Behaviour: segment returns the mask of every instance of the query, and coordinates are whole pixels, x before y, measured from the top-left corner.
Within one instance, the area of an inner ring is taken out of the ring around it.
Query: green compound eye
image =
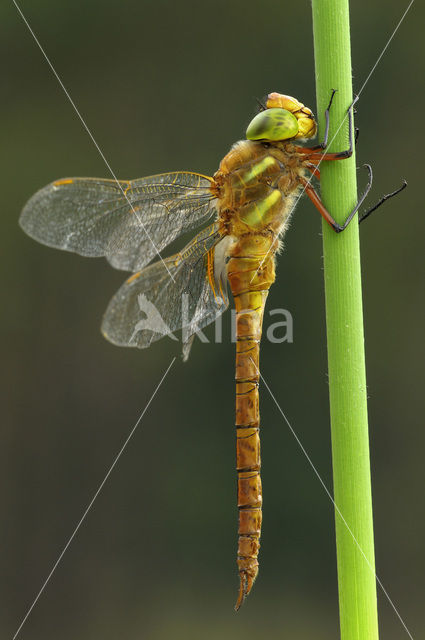
[[[257,114],[250,123],[246,132],[246,138],[249,140],[260,140],[277,141],[292,138],[297,135],[299,128],[297,118],[291,113],[285,109],[279,108],[269,108]]]

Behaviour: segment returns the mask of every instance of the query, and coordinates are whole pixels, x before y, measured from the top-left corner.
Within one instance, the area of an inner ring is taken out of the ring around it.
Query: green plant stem
[[[363,325],[358,220],[356,215],[348,228],[338,235],[323,221],[324,267],[333,472],[340,620],[341,640],[378,640],[378,630],[368,429]],[[330,152],[348,148],[348,118],[336,133],[352,100],[349,12],[348,0],[312,0],[319,131],[324,132],[324,111],[329,101],[332,87],[337,89],[330,116]],[[320,164],[322,201],[338,222],[342,223],[357,200],[355,155],[350,159]]]

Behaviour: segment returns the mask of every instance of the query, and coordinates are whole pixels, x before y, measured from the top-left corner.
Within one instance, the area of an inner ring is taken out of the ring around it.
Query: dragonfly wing
[[[142,268],[158,255],[160,251],[181,234],[203,223],[216,213],[215,196],[211,190],[212,178],[189,172],[174,172],[127,181],[119,181],[90,178],[73,178],[58,180],[38,191],[26,204],[21,215],[20,223],[25,232],[36,240],[53,247],[75,252],[84,256],[96,257],[103,256],[116,268],[135,272]]]
[[[185,344],[190,342],[190,336],[211,322],[226,309],[229,303],[225,283],[221,275],[214,276],[214,255],[215,247],[222,237],[218,229],[218,223],[214,223],[196,236],[181,252],[162,261],[157,261],[130,277],[117,292],[110,302],[103,319],[102,332],[107,339],[118,346],[132,346],[144,349],[167,334],[175,338],[173,332],[183,328],[183,340]]]

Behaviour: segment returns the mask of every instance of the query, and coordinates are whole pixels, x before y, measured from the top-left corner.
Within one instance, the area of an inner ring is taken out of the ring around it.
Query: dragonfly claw
[[[240,576],[240,584],[238,598],[234,608],[235,608],[235,611],[238,611],[242,605],[248,593],[247,587],[248,577],[246,573],[241,571]]]
[[[240,580],[240,584],[238,598],[234,608],[236,612],[238,611],[244,602],[246,597],[250,592],[255,581],[256,576],[258,572],[258,567],[252,576],[252,572],[242,571],[239,572]]]

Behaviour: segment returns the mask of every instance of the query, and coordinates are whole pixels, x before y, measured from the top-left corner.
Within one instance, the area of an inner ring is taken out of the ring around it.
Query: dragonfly
[[[239,590],[235,609],[238,610],[251,590],[258,573],[262,512],[259,393],[260,372],[259,361],[263,316],[269,289],[275,279],[275,260],[298,198],[304,191],[334,232],[342,232],[353,219],[371,186],[372,174],[369,165],[369,182],[363,194],[342,225],[338,224],[325,207],[311,181],[320,179],[320,163],[349,158],[353,152],[352,104],[348,110],[349,147],[341,152],[327,153],[330,110],[335,90],[324,115],[326,123],[323,142],[311,147],[299,145],[317,134],[317,124],[312,111],[295,98],[275,92],[269,94],[261,109],[248,125],[245,139],[234,144],[212,177],[188,171],[172,172],[126,181],[91,178],[67,178],[56,180],[36,193],[25,205],[20,218],[21,227],[29,236],[46,245],[92,257],[105,257],[112,266],[132,274],[112,298],[103,317],[102,334],[111,342],[119,346],[145,348],[166,335],[182,329],[183,359],[187,360],[195,334],[220,316],[229,305],[228,284],[233,297],[236,313],[236,449],[238,532],[237,562],[239,577]],[[178,254],[163,258],[161,253],[175,238],[208,223]],[[405,184],[398,190],[386,196],[359,220],[364,218],[385,200],[404,188]]]

